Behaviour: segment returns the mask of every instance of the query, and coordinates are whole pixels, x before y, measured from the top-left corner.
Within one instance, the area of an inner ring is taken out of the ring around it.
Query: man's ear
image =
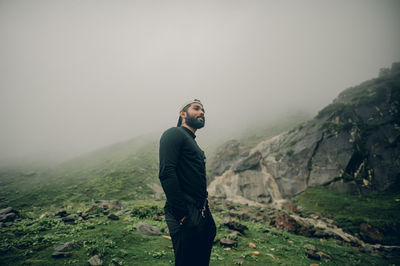
[[[186,112],[182,111],[180,111],[180,118],[181,116],[183,120],[184,119],[186,118]]]

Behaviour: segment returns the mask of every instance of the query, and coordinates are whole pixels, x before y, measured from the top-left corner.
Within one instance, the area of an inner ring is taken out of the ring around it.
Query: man
[[[212,245],[216,232],[216,227],[207,202],[205,158],[204,153],[197,144],[195,140],[195,134],[196,130],[201,128],[205,125],[204,109],[202,104],[199,100],[195,99],[186,103],[180,108],[178,126],[171,128],[164,132],[160,140],[159,161],[160,165],[159,176],[161,183],[167,199],[164,210],[166,222],[172,239],[175,258],[175,265],[183,266],[202,265],[209,265]]]

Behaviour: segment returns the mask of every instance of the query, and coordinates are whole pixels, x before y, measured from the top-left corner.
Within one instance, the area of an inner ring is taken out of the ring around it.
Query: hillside
[[[147,185],[158,184],[158,139],[154,136],[146,136],[115,144],[81,156],[48,169],[30,171],[4,167],[0,171],[0,191],[1,201],[0,206],[4,207],[10,205],[20,208],[31,206],[68,205],[68,202],[83,202],[101,199],[111,199],[126,200],[154,198],[154,191]]]

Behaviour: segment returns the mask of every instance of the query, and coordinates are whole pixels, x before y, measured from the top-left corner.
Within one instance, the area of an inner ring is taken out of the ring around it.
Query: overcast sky
[[[179,106],[188,99],[195,98],[201,99],[206,110],[206,126],[199,134],[207,135],[257,122],[262,123],[284,112],[308,111],[315,113],[330,102],[344,89],[376,76],[381,67],[390,67],[392,62],[400,60],[400,1],[364,0],[322,1],[217,1],[167,1],[104,1],[100,0],[36,1],[0,0],[0,159],[57,151],[69,155],[83,152],[150,132],[163,130],[176,124]]]

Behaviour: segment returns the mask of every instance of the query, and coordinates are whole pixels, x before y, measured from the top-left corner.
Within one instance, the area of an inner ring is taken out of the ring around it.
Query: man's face
[[[205,126],[205,118],[204,113],[205,113],[204,109],[202,105],[197,103],[192,103],[191,105],[186,112],[186,116],[185,121],[187,125],[195,129],[199,129]]]

